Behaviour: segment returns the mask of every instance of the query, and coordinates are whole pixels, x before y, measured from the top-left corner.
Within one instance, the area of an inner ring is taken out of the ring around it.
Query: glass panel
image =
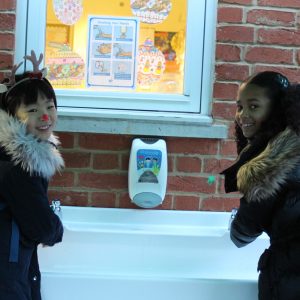
[[[109,0],[47,0],[46,48],[45,60],[48,71],[48,78],[55,88],[71,89],[125,91],[129,89],[138,92],[155,92],[173,94],[183,94],[183,88],[187,6],[187,0]]]

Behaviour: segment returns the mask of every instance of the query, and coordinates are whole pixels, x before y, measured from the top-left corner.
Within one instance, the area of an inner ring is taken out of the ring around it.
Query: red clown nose
[[[41,120],[44,121],[48,121],[49,120],[49,116],[47,114],[43,114],[41,117]]]

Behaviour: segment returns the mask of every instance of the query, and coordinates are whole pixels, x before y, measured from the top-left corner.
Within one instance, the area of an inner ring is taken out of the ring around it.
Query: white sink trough
[[[228,226],[231,213],[209,212],[175,211],[73,207],[62,206],[62,219],[65,229],[63,242],[52,247],[39,248],[39,256],[42,275],[42,300],[200,300],[217,300],[221,299],[240,300],[250,300],[257,299],[257,262],[261,253],[269,246],[268,236],[263,235],[246,247],[239,249],[230,241]]]

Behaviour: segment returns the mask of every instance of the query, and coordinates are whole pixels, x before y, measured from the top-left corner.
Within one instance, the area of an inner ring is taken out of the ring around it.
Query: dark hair
[[[16,80],[15,85],[11,88],[6,93],[2,95],[1,100],[1,108],[11,115],[14,116],[17,110],[21,103],[23,103],[26,105],[33,104],[37,102],[38,94],[41,93],[45,95],[48,99],[53,99],[55,107],[57,108],[57,102],[55,93],[53,88],[49,81],[45,78],[40,79],[36,78],[28,78],[28,73],[23,73],[25,74],[15,76]]]
[[[300,104],[298,100],[300,100],[300,87],[291,86],[289,80],[283,75],[277,72],[269,71],[265,71],[253,75],[244,81],[241,85],[247,85],[252,84],[264,88],[267,96],[271,101],[271,113],[268,119],[263,123],[261,131],[257,135],[256,139],[269,140],[288,126],[291,126],[298,135],[300,127]],[[244,136],[241,129],[235,120],[235,134],[238,154],[247,145],[248,141]]]

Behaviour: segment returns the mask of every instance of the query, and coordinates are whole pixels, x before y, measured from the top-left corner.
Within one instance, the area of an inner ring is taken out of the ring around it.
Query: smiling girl
[[[37,68],[43,58],[41,55],[38,61],[33,50],[30,56],[24,57],[33,63],[34,68],[33,72],[28,72],[21,75],[15,75],[18,65],[13,68],[11,76],[0,85],[0,246],[0,299],[11,300],[41,300],[40,285],[41,276],[38,263],[37,248],[39,244],[51,246],[62,241],[63,229],[61,221],[50,208],[47,195],[48,182],[52,176],[64,166],[63,160],[57,149],[58,141],[52,132],[56,123],[57,117],[55,93],[50,83],[44,77],[44,73]]]
[[[235,117],[237,150],[239,155],[235,163],[230,167],[221,173],[225,175],[225,192],[239,191],[243,196],[240,200],[240,206],[235,218],[232,223],[230,232],[232,240],[237,247],[242,247],[252,242],[264,232],[270,237],[270,247],[262,255],[258,263],[259,277],[259,300],[271,299],[284,300],[300,299],[300,136],[300,87],[296,85],[291,85],[286,77],[276,72],[266,71],[254,75],[241,84],[238,92],[236,113]]]

